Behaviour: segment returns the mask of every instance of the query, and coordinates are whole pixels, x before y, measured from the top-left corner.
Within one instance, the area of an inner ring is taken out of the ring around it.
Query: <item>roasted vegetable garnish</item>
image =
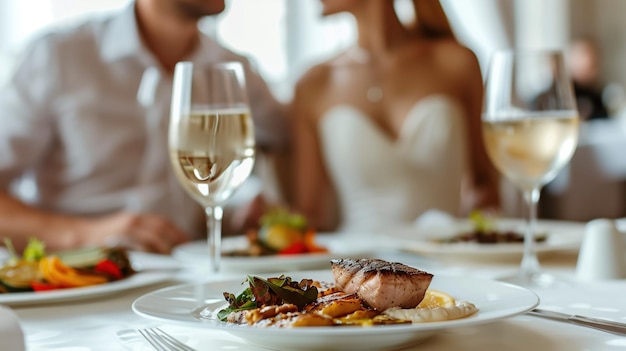
[[[479,210],[474,210],[469,214],[469,219],[472,224],[472,229],[448,237],[432,238],[433,242],[446,244],[453,243],[463,243],[468,242],[482,244],[515,243],[522,243],[524,240],[524,235],[518,231],[512,230],[504,230],[498,229],[497,218],[495,215],[483,212]],[[535,233],[535,242],[543,242],[547,240],[547,234],[543,233]]]
[[[114,247],[94,247],[90,248],[87,248],[58,252],[54,254],[59,257],[63,263],[74,268],[81,269],[92,269],[103,262],[109,262],[115,264],[123,276],[126,276],[134,273],[133,269],[125,249]]]
[[[298,253],[306,252],[306,247],[304,247],[304,234],[307,229],[307,222],[305,217],[299,214],[290,212],[287,209],[277,208],[269,211],[260,219],[259,223],[260,227],[258,233],[258,239],[263,246],[267,247],[270,251],[279,252],[289,249],[294,252],[294,246],[300,246]]]
[[[39,270],[41,273],[44,280],[48,283],[60,288],[68,288],[79,287],[103,284],[109,281],[109,280],[106,276],[95,273],[89,273],[81,272],[65,264],[56,256],[43,257],[39,262]]]
[[[40,278],[40,275],[37,262],[30,262],[21,260],[19,261],[10,263],[0,267],[0,286],[4,288],[0,290],[0,294],[2,291],[11,292],[22,292],[31,290],[31,282]]]
[[[307,222],[306,218],[302,215],[297,213],[293,213],[281,208],[277,208],[270,210],[260,218],[260,227],[269,227],[277,225],[285,226],[291,228],[298,230],[303,231],[307,228]]]
[[[494,219],[489,217],[479,210],[473,210],[469,215],[469,220],[474,224],[475,231],[480,232],[490,232],[494,230],[495,226]]]
[[[313,302],[317,299],[318,292],[317,287],[313,286],[313,281],[305,279],[300,282],[295,282],[289,277],[282,275],[280,277],[264,279],[256,276],[248,276],[247,281],[250,286],[237,296],[228,292],[224,292],[224,296],[229,305],[226,309],[218,311],[218,318],[223,321],[226,320],[228,315],[233,312],[258,308],[267,306],[287,304],[285,303],[296,305],[299,309],[303,308],[306,304]]]
[[[316,231],[308,226],[306,218],[302,215],[279,207],[268,211],[260,218],[258,229],[251,229],[246,232],[246,238],[248,242],[248,246],[240,249],[224,252],[224,256],[257,256],[307,254],[328,252],[328,249],[319,245],[315,242]]]
[[[45,256],[45,244],[41,241],[35,238],[30,238],[27,245],[24,250],[21,258],[18,256],[10,239],[6,238],[4,240],[4,244],[8,251],[9,251],[10,257],[5,263],[7,265],[15,265],[21,260],[25,261],[30,262],[34,262],[39,260]]]

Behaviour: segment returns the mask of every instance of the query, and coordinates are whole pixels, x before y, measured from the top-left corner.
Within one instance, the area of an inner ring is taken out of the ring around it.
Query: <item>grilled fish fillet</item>
[[[378,259],[335,259],[330,262],[336,285],[347,293],[355,293],[372,308],[381,311],[391,307],[412,308],[418,305],[424,297],[426,291],[432,281],[433,275],[424,271],[399,263],[393,263]]]

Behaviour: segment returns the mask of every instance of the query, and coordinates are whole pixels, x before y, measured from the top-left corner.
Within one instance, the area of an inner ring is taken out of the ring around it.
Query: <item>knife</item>
[[[571,323],[576,325],[588,327],[623,336],[626,336],[626,323],[622,323],[601,319],[577,315],[570,315],[568,314],[540,309],[534,309],[527,313],[527,314],[563,322]]]

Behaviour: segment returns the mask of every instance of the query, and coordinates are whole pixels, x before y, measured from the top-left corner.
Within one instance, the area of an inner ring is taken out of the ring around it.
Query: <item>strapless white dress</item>
[[[460,205],[461,182],[467,169],[468,161],[467,135],[463,110],[456,100],[440,95],[433,95],[422,99],[414,105],[407,115],[397,139],[393,140],[360,111],[351,106],[339,105],[328,110],[319,122],[321,146],[327,169],[338,194],[341,213],[340,230],[349,232],[378,231],[385,228],[413,223],[418,216],[431,208],[454,214],[458,212]]]

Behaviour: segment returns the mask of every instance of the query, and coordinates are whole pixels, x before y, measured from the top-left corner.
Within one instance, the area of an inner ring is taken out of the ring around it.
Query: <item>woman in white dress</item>
[[[426,210],[437,209],[455,215],[464,215],[471,209],[479,207],[497,207],[499,203],[497,175],[487,158],[481,139],[480,118],[483,89],[480,71],[475,55],[456,41],[438,0],[414,0],[416,15],[415,26],[406,26],[400,21],[390,0],[321,0],[325,16],[347,11],[354,16],[358,29],[357,44],[329,60],[313,67],[302,76],[297,85],[293,102],[294,134],[294,166],[293,199],[295,208],[307,216],[311,225],[320,230],[372,231],[393,225],[411,223]]]

